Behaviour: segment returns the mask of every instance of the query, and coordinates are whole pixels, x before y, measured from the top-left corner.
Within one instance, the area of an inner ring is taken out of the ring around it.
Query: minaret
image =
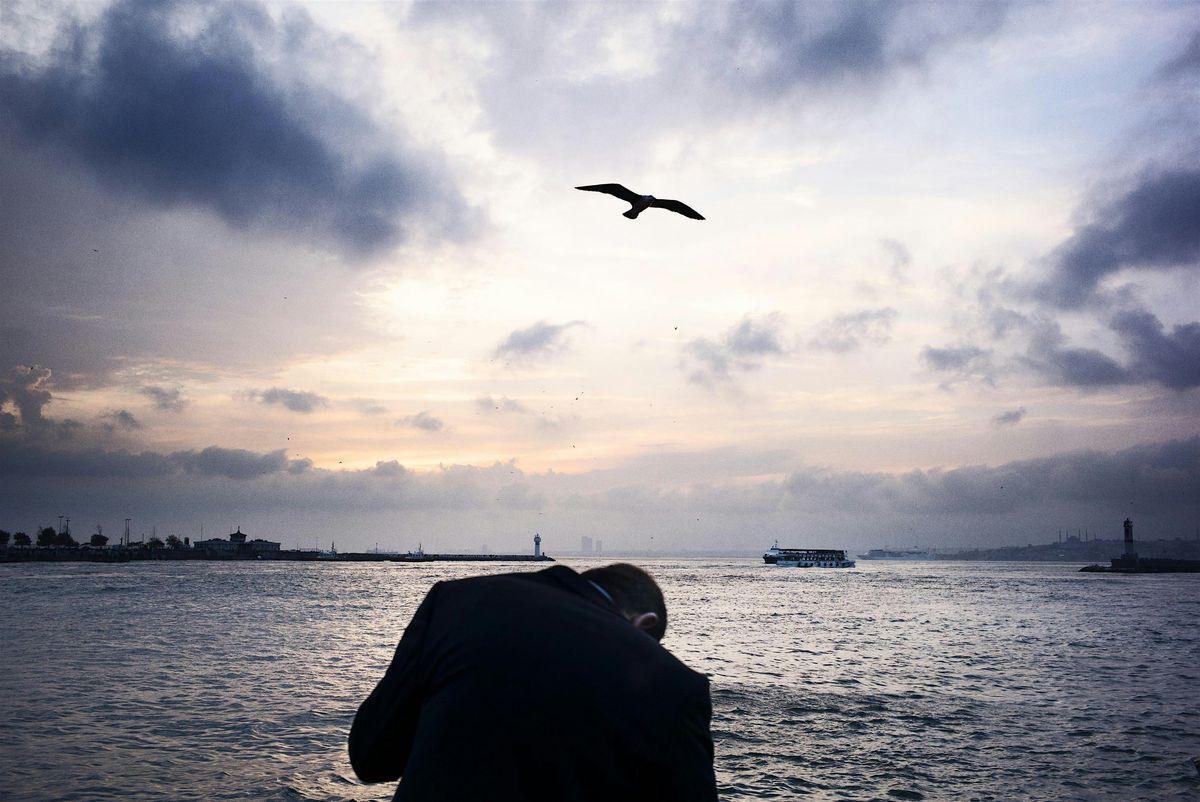
[[[534,542],[534,558],[541,558],[541,541],[540,534],[535,533]]]

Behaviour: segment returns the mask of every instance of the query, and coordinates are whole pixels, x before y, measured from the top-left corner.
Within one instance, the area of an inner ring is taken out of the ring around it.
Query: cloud
[[[390,460],[386,461],[377,461],[376,465],[370,470],[374,475],[384,477],[398,477],[407,475],[410,472],[396,460]]]
[[[328,399],[318,394],[307,391],[300,391],[283,388],[273,387],[255,394],[264,404],[279,404],[292,411],[309,414],[319,407],[328,406]]]
[[[1200,31],[1196,31],[1192,36],[1185,48],[1178,56],[1161,66],[1157,74],[1160,79],[1169,81],[1192,76],[1200,73]]]
[[[580,153],[603,153],[613,146],[621,153],[653,152],[646,139],[655,132],[743,123],[759,112],[797,117],[822,102],[822,108],[871,97],[895,78],[921,73],[955,47],[984,39],[998,30],[1006,14],[1006,3],[976,5],[870,2],[818,3],[787,0],[780,2],[677,4],[479,4],[417,3],[407,14],[408,22],[442,28],[453,25],[489,42],[487,66],[490,74],[480,93],[498,143],[510,149],[536,149],[543,159],[554,152],[577,163]]]
[[[1001,340],[1011,333],[1028,327],[1030,323],[1029,317],[1015,310],[1001,306],[990,306],[986,312],[986,327],[988,335],[993,340]]]
[[[944,543],[1011,542],[1011,533],[1065,517],[1119,521],[1135,501],[1144,521],[1158,522],[1151,531],[1191,535],[1196,506],[1200,503],[1200,437],[1139,445],[1114,452],[1084,451],[1006,463],[890,473],[795,465],[795,454],[726,454],[726,470],[713,469],[722,457],[700,453],[652,459],[638,471],[524,474],[512,461],[484,467],[453,465],[427,471],[411,470],[395,460],[381,460],[369,469],[344,471],[314,468],[309,460],[288,460],[283,451],[260,453],[219,447],[164,453],[83,448],[71,451],[39,441],[20,441],[0,449],[0,509],[11,519],[35,518],[68,492],[77,514],[90,520],[118,520],[135,508],[144,520],[192,522],[242,509],[305,538],[315,536],[337,521],[352,520],[366,532],[381,525],[436,526],[444,533],[485,526],[496,532],[527,527],[532,508],[556,522],[565,543],[592,529],[655,532],[678,548],[762,548],[766,534],[794,532],[798,520],[811,520],[831,537],[851,545],[867,537],[894,537],[898,519],[921,527]],[[689,523],[700,516],[715,521],[707,530]],[[357,548],[372,544],[374,534],[357,538]],[[730,530],[752,532],[730,540]]]
[[[1045,380],[1053,384],[1086,388],[1093,388],[1131,383],[1133,377],[1126,369],[1110,357],[1095,349],[1065,347],[1065,338],[1058,324],[1047,320],[1042,320],[1027,349],[1023,362]]]
[[[1128,309],[1115,314],[1108,323],[1129,355],[1125,364],[1096,349],[1067,347],[1059,325],[1042,319],[1022,361],[1050,384],[1073,387],[1094,388],[1143,383],[1157,383],[1172,390],[1183,391],[1200,386],[1200,322],[1177,325],[1168,332],[1156,316],[1142,309]]]
[[[170,460],[181,467],[185,472],[209,476],[218,476],[241,480],[252,479],[284,471],[289,465],[284,449],[262,454],[242,449],[231,449],[211,446],[199,451],[176,452],[170,456]]]
[[[1075,231],[1036,265],[1041,275],[1024,283],[993,268],[980,277],[975,338],[990,340],[999,351],[1005,340],[1024,351],[994,354],[969,343],[951,349],[926,349],[922,359],[935,370],[966,372],[992,379],[994,363],[1006,371],[1022,369],[1051,385],[1089,390],[1139,384],[1158,384],[1178,392],[1200,387],[1200,322],[1183,322],[1168,329],[1157,315],[1144,308],[1147,291],[1157,294],[1156,302],[1171,315],[1182,296],[1164,296],[1165,273],[1191,273],[1182,280],[1187,287],[1200,272],[1200,168],[1196,167],[1200,147],[1195,82],[1189,80],[1200,68],[1200,33],[1193,34],[1184,51],[1155,71],[1144,95],[1148,98],[1141,126],[1125,145],[1131,156],[1104,181],[1077,210]],[[1119,351],[1106,345],[1072,345],[1061,326],[1081,323],[1109,334],[1095,339],[1119,343]],[[1140,274],[1140,283],[1115,284],[1115,279]],[[1194,314],[1183,302],[1183,314]]]
[[[264,228],[329,245],[352,257],[368,256],[404,241],[417,221],[431,222],[442,234],[461,235],[468,229],[466,206],[431,158],[393,145],[373,147],[372,142],[396,141],[396,134],[383,135],[345,101],[298,82],[299,75],[285,73],[294,86],[272,76],[257,51],[299,49],[317,61],[330,57],[331,44],[318,41],[317,28],[294,8],[285,22],[277,24],[259,4],[245,1],[201,5],[120,0],[94,21],[68,24],[47,60],[8,50],[0,55],[0,108],[30,141],[56,146],[80,162],[109,189],[167,208],[183,204],[204,208],[235,228]]]
[[[155,386],[144,386],[139,392],[153,400],[156,409],[163,411],[175,413],[180,413],[189,402],[183,398],[180,388],[166,388]]]
[[[35,441],[15,441],[0,450],[0,475],[55,477],[73,479],[109,479],[120,482],[186,475],[244,480],[256,479],[285,471],[291,465],[284,450],[262,453],[212,446],[199,450],[185,450],[168,453],[116,451],[92,447],[70,450],[46,447]],[[294,461],[312,465],[307,459]]]
[[[314,462],[310,459],[306,458],[301,458],[297,459],[293,459],[288,462],[287,472],[292,475],[297,475],[304,474],[312,470],[314,466]]]
[[[896,310],[891,308],[871,309],[836,316],[819,326],[817,331],[809,341],[810,347],[820,350],[828,350],[837,353],[844,353],[857,349],[864,344],[883,345],[891,339],[891,328],[897,316]]]
[[[18,366],[11,368],[7,376],[0,379],[0,422],[7,428],[12,428],[19,424],[29,429],[39,429],[52,425],[43,415],[43,409],[52,399],[52,394],[48,388],[52,373],[51,369],[38,366]],[[14,412],[4,411],[10,404]]]
[[[1012,426],[1016,425],[1025,418],[1027,411],[1025,407],[1021,407],[1017,409],[1004,412],[997,415],[992,418],[992,425],[998,428]]]
[[[1169,334],[1164,332],[1164,327],[1157,317],[1145,310],[1130,310],[1116,314],[1112,322],[1112,328],[1120,337],[1130,356],[1127,374],[1137,380],[1157,382],[1172,390],[1184,390],[1200,386],[1200,323],[1196,322],[1174,326]]]
[[[1062,454],[992,466],[972,466],[950,469],[916,470],[901,474],[842,472],[808,469],[794,473],[782,484],[790,505],[844,510],[865,509],[881,514],[950,515],[964,514],[994,516],[1051,508],[1061,504],[1090,504],[1109,509],[1121,509],[1133,494],[1146,507],[1158,504],[1181,510],[1200,501],[1200,436],[1184,440],[1142,445],[1111,453],[1092,451]]]
[[[475,398],[475,405],[478,410],[485,413],[495,413],[529,415],[534,414],[533,411],[518,401],[505,397],[497,399],[490,396]]]
[[[724,338],[725,349],[734,356],[747,357],[784,353],[784,348],[780,340],[780,333],[783,323],[782,316],[777,313],[771,313],[758,322],[748,317],[744,319],[727,332]]]
[[[493,355],[498,358],[515,359],[548,358],[569,350],[568,334],[572,328],[586,325],[585,321],[577,320],[562,324],[548,324],[543,320],[523,329],[514,330],[493,350]]]
[[[717,339],[696,338],[683,345],[680,364],[690,383],[712,388],[733,383],[739,374],[759,369],[765,357],[787,353],[782,341],[783,317],[776,311],[756,320],[747,316]]]
[[[44,416],[43,410],[54,399],[50,389],[52,374],[50,368],[35,366],[14,366],[6,376],[0,377],[0,434],[18,438],[71,440],[84,430],[83,424],[72,419],[55,420]]]
[[[388,413],[387,407],[369,400],[360,400],[357,405],[364,416],[373,417]]]
[[[401,418],[396,421],[397,425],[409,427],[431,432],[438,432],[443,430],[446,425],[443,420],[433,415],[428,411],[422,411],[414,415]]]
[[[910,251],[904,243],[894,239],[882,238],[879,243],[891,258],[890,272],[893,280],[899,282],[906,280],[912,263],[912,257]]]
[[[1059,247],[1051,257],[1052,275],[1036,289],[1040,299],[1062,308],[1076,308],[1092,299],[1099,283],[1106,277],[1124,269],[1134,270],[1195,269],[1200,268],[1200,187],[1200,170],[1192,165],[1154,171],[1140,176],[1114,200],[1095,213],[1093,221],[1077,229],[1073,236]]]
[[[101,417],[111,422],[106,425],[114,429],[140,430],[144,427],[131,413],[123,409],[106,413]]]
[[[713,84],[754,97],[773,100],[784,99],[803,89],[871,89],[892,73],[922,68],[934,53],[960,41],[986,36],[998,27],[1004,16],[1003,3],[968,9],[940,4],[935,9],[900,3],[866,2],[824,5],[786,0],[717,6],[680,27],[673,45],[693,58],[689,66]]]
[[[959,379],[978,378],[989,384],[994,381],[993,352],[989,349],[983,349],[970,344],[942,348],[927,346],[920,352],[920,360],[932,371],[952,374]]]

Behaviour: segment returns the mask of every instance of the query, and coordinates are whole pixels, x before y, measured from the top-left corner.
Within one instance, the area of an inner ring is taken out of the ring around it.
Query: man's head
[[[601,586],[612,598],[615,604],[634,625],[661,641],[666,629],[667,615],[662,592],[652,577],[640,568],[626,563],[617,563],[584,571],[580,576]]]

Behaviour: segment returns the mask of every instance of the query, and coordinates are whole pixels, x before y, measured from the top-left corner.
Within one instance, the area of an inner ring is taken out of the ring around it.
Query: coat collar
[[[587,580],[568,566],[557,565],[540,571],[539,575],[592,602],[624,618],[624,616],[612,600],[599,591]]]

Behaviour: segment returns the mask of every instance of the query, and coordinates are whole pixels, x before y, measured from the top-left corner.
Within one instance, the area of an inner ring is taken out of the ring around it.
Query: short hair
[[[627,563],[615,563],[610,565],[583,571],[582,577],[599,585],[610,595],[619,609],[626,615],[636,615],[649,612],[655,613],[658,618],[656,625],[647,631],[657,640],[661,640],[666,632],[667,614],[663,593],[655,581],[646,571]]]

